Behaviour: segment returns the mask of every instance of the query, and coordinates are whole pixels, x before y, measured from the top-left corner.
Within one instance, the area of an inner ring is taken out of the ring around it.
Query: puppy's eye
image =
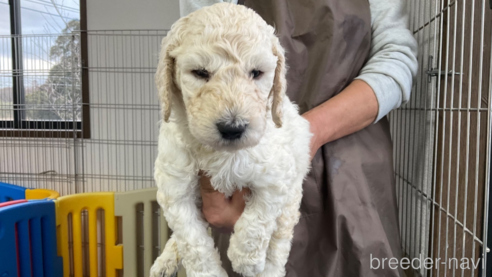
[[[192,73],[198,78],[203,79],[208,81],[209,77],[210,79],[210,74],[207,70],[203,69],[195,69],[197,70],[192,70]]]
[[[259,70],[255,70],[257,69],[253,70],[252,70],[250,74],[253,78],[253,79],[257,79],[263,75],[263,72]]]

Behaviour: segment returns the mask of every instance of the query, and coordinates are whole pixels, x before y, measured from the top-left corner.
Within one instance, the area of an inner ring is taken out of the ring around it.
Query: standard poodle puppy
[[[299,115],[298,108],[286,97],[286,69],[284,51],[274,33],[274,29],[252,10],[240,5],[221,3],[197,11],[177,21],[163,41],[156,77],[156,82],[162,107],[163,122],[160,127],[157,158],[155,164],[155,178],[158,188],[157,198],[170,228],[173,233],[163,252],[151,268],[151,277],[172,276],[181,264],[185,267],[188,277],[205,276],[226,276],[213,240],[207,232],[208,224],[202,216],[198,174],[200,170],[211,176],[211,183],[215,189],[229,196],[236,190],[249,187],[251,194],[247,197],[244,212],[235,225],[227,254],[232,263],[233,270],[245,276],[285,277],[285,265],[290,252],[293,229],[299,218],[299,208],[302,195],[302,182],[309,169],[310,159],[309,145],[311,137],[308,121]]]

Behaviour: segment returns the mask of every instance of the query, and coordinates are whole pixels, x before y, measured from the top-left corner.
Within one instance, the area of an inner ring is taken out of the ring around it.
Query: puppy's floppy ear
[[[174,81],[175,60],[171,53],[176,47],[176,43],[173,43],[172,38],[168,36],[172,34],[167,34],[169,35],[162,40],[160,56],[155,77],[156,86],[158,90],[158,94],[161,104],[162,116],[164,117],[164,121],[168,123],[171,113],[171,108],[173,95],[180,93]]]
[[[272,118],[277,128],[280,128],[282,125],[282,102],[285,94],[286,88],[286,77],[285,79],[286,69],[284,51],[277,37],[273,39],[272,53],[277,57],[277,63],[275,71],[274,81],[272,89],[269,95],[273,97],[271,110],[272,114]]]

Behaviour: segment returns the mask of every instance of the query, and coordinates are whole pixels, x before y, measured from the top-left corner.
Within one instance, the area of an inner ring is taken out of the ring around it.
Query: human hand
[[[226,198],[224,194],[217,191],[211,186],[210,178],[201,172],[200,173],[200,178],[199,183],[203,206],[202,207],[202,212],[207,222],[215,228],[222,232],[232,232],[235,224],[241,215],[245,207],[245,203],[244,196],[248,195],[251,191],[247,188],[244,188],[240,191],[235,191],[230,198]]]

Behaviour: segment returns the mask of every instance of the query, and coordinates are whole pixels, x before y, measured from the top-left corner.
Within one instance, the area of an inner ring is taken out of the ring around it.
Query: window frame
[[[12,52],[12,68],[13,120],[0,120],[0,137],[24,137],[47,138],[91,138],[90,122],[89,91],[88,51],[87,20],[87,5],[86,0],[80,0],[80,34],[81,68],[81,102],[82,116],[81,121],[60,121],[24,120],[25,116],[25,111],[20,103],[25,103],[25,99],[23,74],[17,74],[14,72],[23,72],[22,39],[19,35],[22,35],[21,22],[21,11],[20,0],[9,0],[11,38]]]

